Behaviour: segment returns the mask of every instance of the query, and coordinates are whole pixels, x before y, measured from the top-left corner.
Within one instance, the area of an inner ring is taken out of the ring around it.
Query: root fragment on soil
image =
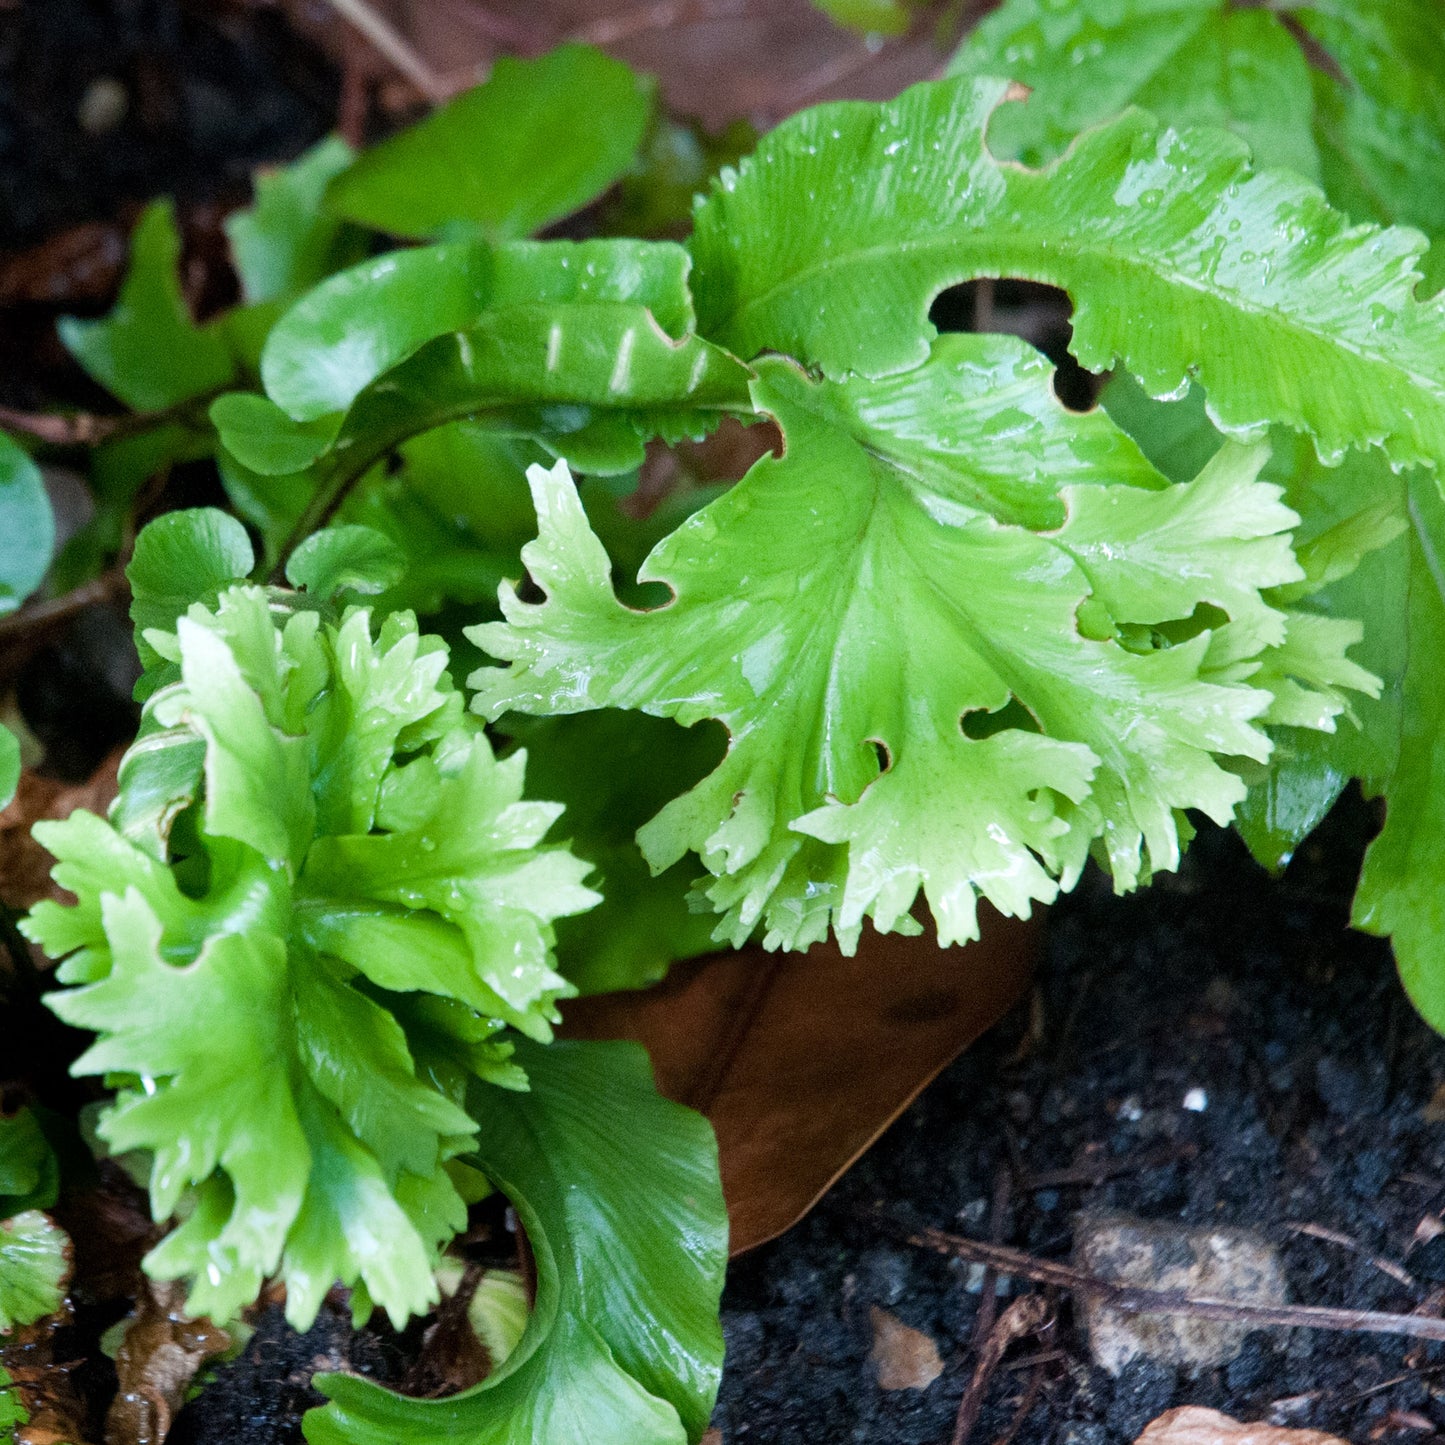
[[[1445,1342],[1445,1319],[1423,1315],[1290,1304],[1267,1305],[1188,1295],[1183,1292],[1120,1285],[1065,1264],[1045,1260],[1013,1247],[976,1240],[932,1228],[917,1228],[873,1210],[864,1214],[872,1223],[918,1247],[983,1264],[1001,1272],[1077,1293],[1093,1295],[1120,1312],[1135,1314],[1150,1313],[1192,1315],[1201,1318],[1244,1323],[1256,1328],[1304,1328],[1340,1332],[1392,1335]]]

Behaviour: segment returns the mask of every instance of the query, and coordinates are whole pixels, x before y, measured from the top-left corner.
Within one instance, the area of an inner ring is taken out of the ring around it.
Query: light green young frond
[[[1270,744],[1257,724],[1273,695],[1241,678],[1211,679],[1223,657],[1239,668],[1286,641],[1286,618],[1259,594],[1302,577],[1285,535],[1296,519],[1275,488],[1255,480],[1265,451],[1232,446],[1191,483],[1171,488],[1103,414],[1071,415],[1051,396],[1048,365],[1013,338],[962,335],[938,340],[928,365],[904,377],[812,383],[784,361],[758,362],[754,400],[782,423],[788,446],[657,547],[642,576],[669,585],[675,600],[651,613],[628,610],[613,595],[609,565],[563,470],[531,473],[542,534],[523,556],[548,600],[530,605],[504,592],[505,621],[470,634],[511,669],[479,671],[477,707],[490,714],[630,707],[691,723],[713,716],[728,726],[732,745],[719,767],[645,826],[638,837],[654,869],[696,851],[715,878],[707,894],[726,916],[719,934],[740,942],[761,920],[771,943],[801,947],[834,924],[848,947],[867,913],[882,927],[904,926],[915,891],[924,886],[947,938],[973,936],[975,895],[1017,914],[1076,874],[1091,835],[1100,837],[1120,888],[1178,861],[1178,811],[1195,807],[1223,822],[1246,790],[1224,759],[1267,757]]]
[[[496,1033],[507,1023],[545,1040],[567,985],[552,967],[552,920],[596,901],[581,882],[588,866],[541,841],[558,809],[521,800],[523,757],[498,763],[446,673],[446,646],[395,613],[374,634],[369,610],[350,609],[337,621],[293,594],[236,584],[149,634],[161,664],[179,677],[153,693],[142,760],[123,776],[117,819],[138,820],[134,837],[84,811],[37,829],[76,905],[40,904],[22,926],[62,964],[61,982],[78,985],[48,998],[60,1017],[99,1036],[74,1067],[120,1084],[100,1131],[115,1150],[151,1150],[154,1216],[182,1220],[147,1259],[153,1274],[191,1279],[190,1311],[226,1318],[250,1302],[268,1275],[286,1281],[289,1318],[306,1328],[333,1283],[357,1284],[400,1324],[436,1300],[431,1260],[466,1216],[445,1164],[474,1141],[476,1126],[461,1104],[468,1069],[524,1086]],[[202,751],[201,765],[177,781],[166,770],[184,748]],[[126,798],[127,783],[165,807]]]

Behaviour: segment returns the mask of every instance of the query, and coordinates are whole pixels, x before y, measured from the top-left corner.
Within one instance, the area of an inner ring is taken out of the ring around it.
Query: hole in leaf
[[[982,278],[942,290],[934,300],[928,317],[939,331],[1009,334],[1021,337],[1042,352],[1055,365],[1054,389],[1064,406],[1079,412],[1093,409],[1105,378],[1086,371],[1070,353],[1072,302],[1066,290],[1015,278]]]
[[[1040,731],[1037,721],[1025,706],[1016,698],[1012,698],[997,710],[971,709],[960,717],[960,729],[966,737],[976,741],[981,741],[1007,729],[1017,729],[1032,732]]]
[[[891,767],[891,755],[886,745],[882,740],[874,738],[868,740],[874,751],[879,767],[880,773],[887,773]]]
[[[1118,627],[1118,641],[1131,652],[1142,653],[1163,650],[1186,642],[1206,631],[1214,631],[1230,621],[1228,613],[1213,604],[1200,603],[1188,617],[1151,624],[1121,623]]]

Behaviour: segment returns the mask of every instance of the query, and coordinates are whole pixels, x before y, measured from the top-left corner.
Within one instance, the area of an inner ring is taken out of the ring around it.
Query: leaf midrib
[[[1190,290],[1228,306],[1235,313],[1272,318],[1292,334],[1345,351],[1368,365],[1389,368],[1429,395],[1439,395],[1440,378],[1422,377],[1416,371],[1393,365],[1379,353],[1365,351],[1359,345],[1306,326],[1278,308],[1233,299],[1238,293],[1211,288],[1196,279],[1165,270],[1136,255],[1122,255],[1110,245],[1080,246],[1050,237],[1047,243],[1058,253],[1080,258],[1102,257],[1124,269],[1142,272],[1164,284]],[[853,251],[844,256],[821,258],[802,267],[733,310],[716,331],[723,337],[735,331],[741,320],[772,303],[774,299],[836,270],[867,266],[935,250],[967,253],[968,249],[1029,247],[1029,239],[1022,231],[979,231],[959,239],[935,236],[915,241],[891,241]],[[972,269],[943,283],[937,291],[991,274],[997,279],[1002,273],[985,269]],[[1023,279],[1061,286],[1059,275],[1009,271]],[[1317,434],[1312,426],[1299,428]]]

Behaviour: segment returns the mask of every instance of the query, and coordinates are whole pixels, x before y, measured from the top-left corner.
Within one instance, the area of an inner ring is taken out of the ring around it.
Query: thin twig
[[[1032,1294],[1014,1300],[998,1319],[983,1345],[972,1376],[961,1398],[951,1445],[967,1445],[980,1413],[989,1382],[1009,1346],[1016,1340],[1039,1330],[1049,1317],[1049,1306],[1042,1295]]]
[[[70,414],[32,413],[0,405],[0,426],[9,431],[20,433],[55,447],[92,446],[114,435],[118,427],[126,418],[80,413]]]
[[[1004,1434],[995,1441],[993,1445],[1010,1445],[1021,1429],[1037,1400],[1045,1378],[1045,1374],[1042,1364],[1035,1364],[1024,1393]]]
[[[118,564],[106,572],[60,596],[35,603],[0,620],[0,643],[11,643],[15,639],[63,622],[88,607],[114,599],[126,590],[126,580],[123,564]]]
[[[997,1270],[991,1265],[986,1265],[981,1279],[979,1307],[975,1319],[970,1348],[977,1353],[978,1361],[974,1374],[959,1401],[951,1445],[963,1445],[976,1422],[990,1371],[981,1374],[979,1367],[988,1356],[997,1312]],[[1011,1191],[1011,1171],[1001,1165],[995,1170],[989,1220],[989,1234],[994,1243],[1002,1243]]]
[[[1411,1290],[1419,1291],[1419,1283],[1403,1266],[1381,1256],[1373,1255],[1357,1241],[1346,1235],[1313,1223],[1305,1222],[1288,1222],[1284,1227],[1293,1233],[1301,1234],[1342,1247],[1356,1254],[1377,1269]]]
[[[219,393],[219,389],[183,401],[162,410],[114,415],[99,415],[85,412],[66,414],[30,412],[0,405],[0,428],[32,437],[41,442],[54,447],[88,447],[153,429],[171,423],[193,425]]]
[[[1393,1335],[1445,1342],[1445,1320],[1418,1315],[1313,1306],[1269,1305],[1123,1285],[1058,1262],[1044,1260],[1012,1247],[987,1243],[930,1228],[913,1228],[876,1211],[866,1215],[876,1224],[920,1247],[987,1265],[1012,1275],[1094,1297],[1124,1314],[1175,1314],[1254,1325]]]
[[[615,44],[653,30],[668,29],[722,19],[743,18],[754,8],[755,0],[658,0],[631,10],[593,20],[573,31],[570,39],[599,46]]]
[[[432,104],[440,104],[450,98],[450,92],[443,81],[398,31],[365,0],[327,0],[334,10],[364,36],[374,49],[421,92]]]

